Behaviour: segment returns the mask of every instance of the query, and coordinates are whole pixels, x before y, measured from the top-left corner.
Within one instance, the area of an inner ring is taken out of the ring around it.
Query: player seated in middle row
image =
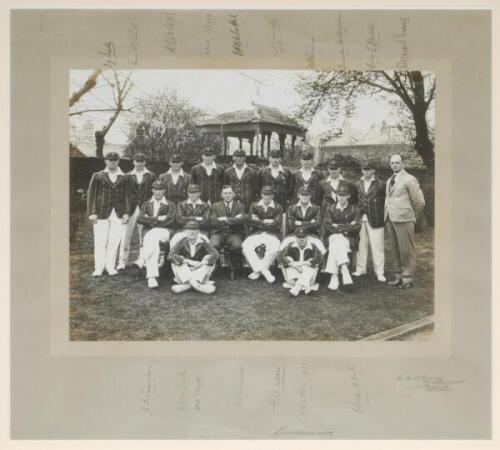
[[[264,186],[261,191],[261,200],[251,205],[247,222],[251,229],[250,234],[244,241],[242,245],[242,251],[246,259],[252,270],[248,278],[252,280],[257,280],[262,274],[268,283],[273,283],[275,278],[269,270],[277,255],[280,244],[279,238],[282,222],[283,211],[281,206],[273,200],[274,192],[272,186]],[[258,250],[264,246],[264,255],[262,256]]]
[[[349,203],[349,188],[345,185],[340,185],[336,193],[337,197],[337,202],[327,207],[323,224],[328,242],[328,256],[325,268],[325,272],[332,274],[328,288],[332,290],[337,290],[339,286],[339,270],[342,275],[342,280],[344,285],[349,285],[353,283],[349,270],[349,253],[357,249],[359,239],[360,221],[359,212],[357,207]]]
[[[277,258],[278,262],[281,267],[285,281],[282,286],[288,289],[291,295],[296,296],[303,290],[307,296],[312,290],[317,291],[320,285],[316,281],[319,268],[321,267],[326,250],[320,240],[309,235],[305,228],[299,227],[295,229],[294,235],[286,238],[287,244],[280,251]]]
[[[294,233],[295,229],[299,227],[304,228],[308,234],[313,234],[319,236],[321,223],[320,212],[320,207],[311,203],[311,194],[308,188],[302,186],[298,191],[299,201],[288,208],[287,213],[287,233],[289,234]]]
[[[244,234],[244,226],[246,217],[244,204],[235,199],[235,193],[230,185],[225,185],[222,189],[222,201],[216,203],[211,207],[210,222],[213,231],[210,238],[210,242],[219,252],[226,244],[229,248],[229,258],[231,270],[231,278],[234,279],[234,268],[239,267],[241,260],[241,254],[242,238]]]
[[[175,222],[175,218],[176,208],[174,203],[164,197],[165,187],[161,181],[157,180],[152,183],[152,189],[153,195],[151,199],[142,204],[138,218],[139,224],[143,225],[146,232],[143,239],[143,244],[140,250],[139,257],[134,264],[140,271],[145,266],[148,285],[151,288],[157,288],[158,284],[157,280],[161,263],[160,255],[162,248],[170,239]]]

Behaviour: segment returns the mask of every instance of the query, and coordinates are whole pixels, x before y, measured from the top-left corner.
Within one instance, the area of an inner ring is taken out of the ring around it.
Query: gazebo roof
[[[208,118],[198,125],[201,127],[208,126],[212,126],[244,124],[267,124],[284,126],[294,128],[301,132],[308,131],[305,127],[301,126],[298,122],[285,114],[277,108],[259,104],[252,102],[252,109],[241,110],[220,114],[214,117]]]

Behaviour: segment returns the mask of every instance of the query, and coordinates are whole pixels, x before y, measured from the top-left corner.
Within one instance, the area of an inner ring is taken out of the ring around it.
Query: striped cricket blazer
[[[132,208],[133,204],[132,202],[130,188],[124,175],[120,170],[115,182],[111,181],[106,170],[102,170],[93,174],[89,186],[87,194],[87,215],[97,215],[98,219],[103,220],[109,217],[114,208],[116,215],[120,218],[125,214],[131,215],[133,213]]]

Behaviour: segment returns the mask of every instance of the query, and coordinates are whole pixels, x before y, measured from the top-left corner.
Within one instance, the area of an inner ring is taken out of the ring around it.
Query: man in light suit
[[[390,164],[393,174],[386,182],[386,195],[384,211],[385,228],[390,241],[391,247],[394,278],[388,284],[404,289],[413,287],[416,262],[416,254],[414,240],[414,228],[417,218],[424,209],[425,203],[422,191],[416,178],[405,171],[401,155],[393,155],[390,160]]]

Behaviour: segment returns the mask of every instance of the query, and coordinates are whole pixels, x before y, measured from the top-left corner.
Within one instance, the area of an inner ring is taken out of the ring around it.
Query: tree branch
[[[69,100],[69,106],[70,108],[76,103],[80,100],[80,98],[96,86],[97,82],[97,77],[101,74],[102,70],[98,69],[93,72],[87,80],[82,88],[72,94]]]

